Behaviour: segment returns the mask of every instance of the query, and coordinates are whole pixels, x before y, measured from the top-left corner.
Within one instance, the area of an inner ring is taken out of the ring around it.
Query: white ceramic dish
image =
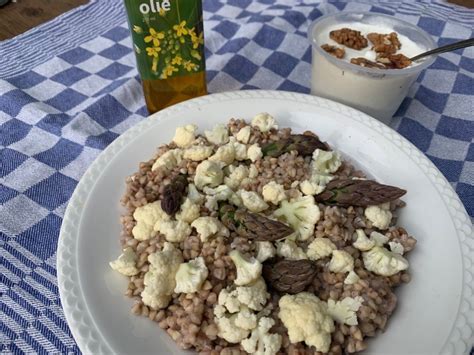
[[[62,304],[71,330],[83,354],[121,353],[126,354],[181,354],[170,338],[154,323],[145,318],[130,315],[132,300],[123,296],[127,279],[109,269],[108,262],[119,254],[120,214],[119,200],[124,191],[126,177],[136,170],[140,161],[148,160],[159,144],[170,141],[176,126],[191,122],[198,124],[202,130],[232,117],[250,118],[258,112],[266,111],[274,115],[281,127],[292,127],[297,133],[310,128],[380,181],[408,189],[405,199],[407,206],[401,214],[400,223],[418,239],[418,246],[409,257],[413,279],[411,283],[400,288],[397,292],[400,301],[385,333],[370,341],[368,354],[462,354],[468,352],[473,342],[473,244],[472,225],[456,194],[434,165],[411,144],[394,131],[361,112],[331,101],[307,95],[269,91],[242,91],[207,96],[182,103],[162,111],[134,126],[115,141],[98,157],[80,181],[67,208],[60,234],[57,256],[58,281]]]
[[[324,51],[320,46],[326,43],[346,48],[346,58],[363,57],[363,52],[355,51],[340,45],[329,39],[329,30],[347,27],[362,31],[363,36],[367,34],[360,26],[371,26],[384,28],[375,32],[383,33],[396,32],[402,41],[405,37],[409,42],[408,53],[404,43],[399,52],[409,57],[437,47],[431,36],[419,27],[395,17],[371,12],[339,12],[320,17],[311,24],[308,35],[313,48],[312,65],[312,78],[311,93],[320,96],[340,102],[360,110],[380,120],[385,123],[389,123],[402,101],[407,95],[409,89],[420,73],[434,62],[434,56],[403,69],[384,69],[370,68],[353,65],[347,61],[336,58]],[[368,48],[372,47],[369,41]]]

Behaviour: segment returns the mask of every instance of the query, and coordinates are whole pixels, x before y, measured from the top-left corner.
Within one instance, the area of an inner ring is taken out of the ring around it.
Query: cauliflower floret
[[[354,260],[352,256],[348,252],[341,250],[333,250],[332,257],[328,265],[329,271],[336,273],[350,272],[354,267]]]
[[[247,160],[247,146],[237,141],[235,137],[231,137],[230,136],[228,145],[229,144],[233,145],[235,152],[235,160],[239,161],[246,160]]]
[[[204,202],[204,196],[201,194],[199,192],[194,184],[189,184],[188,187],[188,193],[187,197],[191,202],[195,204],[200,205]]]
[[[195,184],[198,189],[202,189],[204,186],[208,185],[212,187],[215,187],[221,184],[223,180],[224,174],[220,163],[212,161],[206,160],[197,165],[194,181]]]
[[[219,147],[215,153],[208,159],[211,161],[218,161],[223,163],[227,165],[231,164],[235,159],[235,148],[233,143],[229,143]]]
[[[180,213],[179,211],[176,215],[176,219],[188,223],[190,223],[200,216],[200,205],[198,204],[193,203],[189,198],[186,198],[184,202],[182,204],[180,208]]]
[[[301,182],[300,187],[301,192],[305,195],[310,195],[308,196],[316,195],[320,193],[324,190],[324,187],[312,182],[309,180],[305,180]]]
[[[257,252],[256,259],[260,262],[262,263],[268,259],[273,258],[276,254],[276,250],[272,243],[269,241],[257,241],[256,244],[256,248]]]
[[[391,276],[396,274],[401,271],[406,270],[409,266],[408,261],[402,256],[396,253],[390,251],[380,246],[376,246],[369,251],[362,254],[363,258],[364,265],[367,270],[379,275],[386,276]]]
[[[176,285],[174,291],[176,293],[191,293],[196,292],[200,290],[202,285],[206,279],[208,275],[208,270],[205,264],[203,257],[198,257],[186,263],[181,263],[179,267],[175,276]]]
[[[135,275],[139,273],[139,271],[136,266],[136,262],[137,258],[136,254],[132,248],[128,247],[128,248],[124,249],[121,255],[115,260],[110,262],[109,264],[112,269],[126,276],[131,276]]]
[[[217,196],[220,202],[221,201],[228,199],[233,192],[227,185],[223,184],[221,185],[220,185],[215,188],[205,187],[203,188],[203,192],[208,196]]]
[[[226,125],[222,124],[216,124],[211,131],[207,131],[207,130],[204,132],[205,136],[209,142],[210,142],[217,145],[221,145],[227,143],[229,140],[228,130]]]
[[[242,200],[243,205],[250,211],[253,212],[257,213],[267,209],[269,206],[257,193],[253,191],[239,190],[237,193],[238,195]]]
[[[196,219],[191,223],[191,226],[196,229],[196,230],[199,235],[202,242],[206,242],[210,236],[217,235],[221,235],[225,236],[229,235],[229,231],[217,218],[213,217],[204,216]]]
[[[156,222],[160,220],[169,220],[170,218],[161,208],[161,201],[156,201],[137,208],[136,209],[133,216],[136,221],[136,224],[132,231],[134,238],[140,241],[146,240],[150,238],[154,229]]]
[[[273,128],[278,129],[278,125],[276,125],[274,117],[267,113],[261,113],[254,116],[254,117],[251,122],[251,126],[256,127],[262,132],[267,132]]]
[[[360,278],[355,272],[351,270],[346,277],[344,281],[344,284],[348,284],[351,285],[357,283],[360,279]]]
[[[353,325],[358,325],[357,315],[356,313],[364,301],[362,297],[358,296],[354,298],[349,297],[345,297],[342,301],[335,301],[331,299],[328,300],[328,312],[335,321],[342,324]]]
[[[318,352],[328,352],[331,341],[331,334],[335,329],[333,320],[328,313],[327,304],[313,294],[306,292],[302,292],[295,295],[286,295],[282,297],[279,302],[280,311],[279,316],[288,331],[289,338],[291,343],[295,343],[303,341],[309,346],[314,346]]]
[[[187,147],[191,145],[195,139],[195,134],[197,130],[197,126],[193,124],[189,124],[184,126],[176,128],[175,135],[173,139],[177,146],[181,148]]]
[[[223,306],[219,304],[216,304],[214,308],[214,313],[215,317],[216,317],[220,318],[225,316],[226,314],[226,308]]]
[[[389,238],[379,232],[373,231],[370,235],[370,240],[377,246],[382,246],[388,242],[389,240]]]
[[[247,176],[251,179],[253,179],[257,177],[259,173],[258,170],[254,164],[251,164],[249,167],[249,176]]]
[[[389,209],[389,206],[387,209],[387,204],[383,204],[378,206],[369,206],[365,209],[364,214],[367,219],[372,222],[373,226],[378,228],[381,230],[386,230],[389,226],[392,218],[392,214]]]
[[[237,317],[235,319],[235,325],[236,325],[241,328],[248,330],[250,330],[254,329],[257,325],[257,316],[247,308],[243,308],[237,313]]]
[[[228,200],[230,203],[238,207],[243,207],[243,203],[242,199],[237,193],[233,193]]]
[[[238,343],[247,338],[250,332],[248,329],[244,329],[236,325],[236,321],[238,314],[228,315],[225,314],[219,317],[219,309],[216,305],[214,312],[215,316],[214,320],[218,328],[218,336],[222,338],[230,343]]]
[[[322,192],[325,188],[328,182],[330,182],[334,177],[330,175],[321,174],[313,173],[309,180],[304,180],[300,185],[300,189],[303,194],[308,195],[316,195]]]
[[[150,264],[149,270],[144,277],[144,289],[141,294],[142,300],[144,304],[154,309],[159,309],[167,307],[171,299],[176,284],[175,280],[175,276],[180,264],[184,261],[180,251],[174,247],[171,243],[165,242],[163,250],[155,253],[148,256],[148,260]]]
[[[241,128],[235,137],[240,142],[246,144],[248,143],[250,138],[251,130],[250,126],[246,126],[242,128]]]
[[[249,166],[249,170],[248,177],[243,180],[241,184],[242,185],[252,184],[252,183],[259,173],[258,170],[254,164],[252,164]]]
[[[218,296],[218,304],[214,309],[215,320],[219,331],[218,335],[228,341],[235,343],[239,342],[248,336],[249,330],[254,329],[257,325],[257,315],[250,310],[258,311],[263,309],[270,295],[266,291],[266,284],[262,277],[258,277],[256,281],[246,286],[242,286],[236,287],[233,291],[231,286],[221,290]]]
[[[289,224],[293,229],[299,233],[299,240],[306,240],[313,234],[315,225],[320,217],[320,212],[319,208],[315,203],[313,196],[305,196],[287,201],[285,200],[281,202],[281,206],[273,213],[277,218]]]
[[[252,331],[250,338],[241,341],[242,348],[249,354],[262,355],[274,355],[280,350],[282,342],[282,337],[278,334],[272,334],[269,332],[271,328],[275,323],[274,319],[267,317],[261,317],[258,322],[258,327]]]
[[[230,188],[234,190],[238,188],[241,184],[244,179],[248,177],[249,173],[249,169],[244,165],[240,165],[236,167],[230,172],[229,176],[224,178],[224,183]]]
[[[204,187],[204,191],[206,194],[206,201],[205,206],[210,210],[216,210],[218,206],[218,202],[228,200],[235,193],[226,185],[221,185],[214,189],[208,187]]]
[[[265,201],[273,203],[274,205],[278,205],[279,202],[287,198],[286,197],[284,186],[273,181],[270,182],[263,186],[262,194]]]
[[[239,286],[232,290],[231,287],[221,290],[218,297],[218,304],[223,306],[231,313],[237,313],[243,306],[255,311],[259,311],[263,309],[270,295],[267,293],[266,284],[262,277],[259,277],[256,281],[245,286]]]
[[[171,170],[181,163],[181,162],[183,158],[183,150],[181,149],[172,149],[168,151],[167,151],[156,160],[152,167],[152,171],[157,170],[155,169],[161,168],[165,170]]]
[[[403,255],[404,253],[404,248],[402,244],[398,242],[390,242],[388,243],[391,251],[397,254]]]
[[[237,291],[235,290],[231,291],[229,286],[228,288],[224,289],[221,290],[218,296],[218,304],[224,307],[228,312],[233,313],[239,312],[241,308],[242,304],[241,303],[237,298]]]
[[[254,258],[249,259],[251,260],[246,260],[239,251],[233,249],[229,254],[234,263],[237,270],[237,277],[235,281],[234,281],[236,285],[241,286],[246,285],[255,281],[261,276],[262,270],[262,264]]]
[[[336,172],[342,164],[341,156],[338,152],[332,151],[324,151],[320,149],[316,149],[313,153],[312,169],[314,173],[324,174],[328,174]]]
[[[313,240],[308,246],[307,251],[307,255],[310,260],[318,260],[322,258],[330,256],[336,247],[329,238],[324,238],[318,237]]]
[[[178,243],[182,241],[188,237],[191,233],[191,229],[190,224],[181,220],[176,221],[172,221],[158,220],[154,227],[154,230],[159,232],[164,235],[167,241],[170,242]]]
[[[194,161],[202,161],[206,159],[211,155],[213,151],[212,147],[208,146],[200,145],[194,145],[184,150],[184,154],[183,155],[184,159],[188,159]]]
[[[277,255],[290,260],[299,260],[306,259],[308,258],[306,254],[301,247],[298,246],[295,242],[295,241],[288,239],[287,239],[283,242],[277,243]]]
[[[237,287],[235,293],[236,291],[238,301],[242,304],[253,310],[258,311],[262,310],[270,296],[267,292],[266,283],[262,277],[258,277],[256,281],[251,283],[244,286]]]
[[[247,154],[248,159],[249,159],[253,162],[254,162],[262,158],[263,156],[262,150],[258,144],[253,144],[248,147]]]
[[[353,235],[356,237],[356,241],[353,244],[354,247],[362,251],[367,251],[373,248],[375,244],[373,240],[370,240],[362,229],[357,229],[355,234]]]

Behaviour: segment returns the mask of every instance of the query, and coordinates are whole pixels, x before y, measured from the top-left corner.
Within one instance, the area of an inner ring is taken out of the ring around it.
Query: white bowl
[[[339,24],[358,23],[369,25],[381,25],[392,28],[396,33],[407,37],[425,51],[435,48],[435,43],[429,34],[418,27],[409,23],[390,16],[365,12],[358,13],[345,12],[323,16],[312,23],[309,29],[308,35],[313,47],[311,94],[335,100],[358,109],[384,122],[388,123],[406,95],[410,87],[422,71],[434,62],[434,57],[430,57],[425,60],[403,69],[381,69],[358,66],[332,56],[322,49],[321,34],[327,32],[329,28]],[[403,53],[403,46],[399,52]]]

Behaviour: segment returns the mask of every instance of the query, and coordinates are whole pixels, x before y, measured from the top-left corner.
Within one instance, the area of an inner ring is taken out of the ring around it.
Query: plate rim
[[[347,116],[372,129],[393,142],[413,161],[418,164],[423,172],[434,186],[446,206],[456,230],[462,257],[462,291],[458,311],[453,326],[441,351],[442,354],[455,354],[468,353],[474,341],[474,321],[470,316],[474,311],[473,289],[474,271],[474,240],[472,224],[462,203],[450,184],[434,164],[416,147],[399,133],[368,115],[345,105],[316,96],[292,92],[268,90],[241,90],[207,95],[189,100],[169,107],[150,116],[131,127],[114,141],[100,153],[81,178],[72,195],[65,212],[59,235],[56,264],[59,293],[61,302],[69,328],[80,350],[85,353],[112,353],[111,348],[98,329],[89,311],[81,290],[77,266],[77,252],[78,230],[82,215],[82,209],[88,198],[91,186],[100,176],[104,166],[138,135],[167,117],[183,111],[218,102],[248,99],[267,99],[288,100],[298,103],[312,104]]]

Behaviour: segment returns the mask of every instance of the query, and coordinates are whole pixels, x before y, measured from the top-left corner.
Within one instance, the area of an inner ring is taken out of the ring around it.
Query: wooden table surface
[[[18,0],[14,3],[12,2],[0,7],[0,40],[11,38],[28,30],[42,23],[46,22],[71,9],[89,2],[89,0]]]
[[[90,0],[18,0],[15,3],[11,2],[4,6],[0,7],[0,40],[11,38],[26,31],[59,15],[78,6],[83,5]],[[474,0],[447,0],[450,2],[470,8],[474,8]],[[115,0],[119,2],[124,0]]]

